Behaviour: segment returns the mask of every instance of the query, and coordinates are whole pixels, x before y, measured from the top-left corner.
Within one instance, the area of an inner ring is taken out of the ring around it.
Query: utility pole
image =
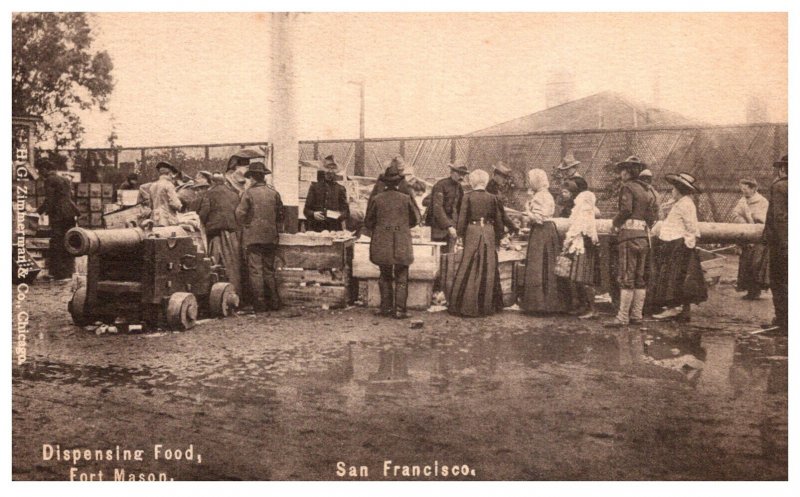
[[[359,176],[365,176],[365,89],[365,83],[363,79],[358,81],[348,81],[349,84],[359,85],[360,95],[359,130],[359,141],[356,143],[355,154],[354,175]]]

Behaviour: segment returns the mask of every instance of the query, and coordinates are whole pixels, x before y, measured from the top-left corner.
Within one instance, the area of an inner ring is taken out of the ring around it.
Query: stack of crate
[[[106,183],[75,183],[75,196],[79,211],[78,225],[82,227],[93,228],[101,228],[103,224],[102,216],[107,209],[108,205],[113,204],[114,188],[112,184]]]

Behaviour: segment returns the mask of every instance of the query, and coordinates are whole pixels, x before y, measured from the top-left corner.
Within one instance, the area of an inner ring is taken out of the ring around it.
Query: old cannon
[[[217,317],[227,316],[240,302],[234,288],[226,279],[223,266],[216,265],[205,255],[204,242],[198,233],[191,233],[178,226],[152,228],[148,231],[138,228],[88,230],[83,228],[72,228],[66,234],[64,243],[67,251],[74,256],[87,256],[86,283],[75,291],[69,304],[69,311],[75,323],[81,325],[120,318],[128,322],[140,322],[150,327],[167,327],[173,329],[188,329],[193,327],[199,314]]]

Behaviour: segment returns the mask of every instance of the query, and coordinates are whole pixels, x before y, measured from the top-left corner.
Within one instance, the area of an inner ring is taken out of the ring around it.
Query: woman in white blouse
[[[528,181],[530,197],[525,207],[526,217],[531,223],[527,252],[523,294],[520,296],[519,305],[524,311],[534,313],[564,312],[570,300],[564,298],[563,285],[555,275],[556,258],[561,252],[559,237],[555,225],[551,220],[555,210],[555,202],[549,191],[549,183],[546,172],[541,169],[533,169],[528,172]]]
[[[675,202],[658,230],[658,246],[655,252],[654,278],[647,296],[651,308],[668,308],[663,312],[653,316],[657,319],[673,318],[683,321],[689,321],[691,304],[696,304],[707,300],[707,291],[696,244],[699,237],[697,210],[692,195],[702,193],[695,183],[695,178],[687,173],[667,174],[665,180],[672,185],[672,195]]]

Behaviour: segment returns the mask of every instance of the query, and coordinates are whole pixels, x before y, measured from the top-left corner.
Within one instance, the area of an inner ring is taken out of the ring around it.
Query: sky
[[[314,13],[292,15],[296,119],[301,140],[358,137],[359,89],[348,81],[365,80],[366,137],[464,134],[545,109],[545,84],[550,74],[566,70],[574,75],[576,98],[603,91],[615,91],[704,122],[723,124],[744,122],[747,97],[756,94],[768,104],[770,121],[787,121],[787,18],[785,14],[658,14],[654,13],[618,14],[387,14]],[[116,85],[106,113],[84,113],[85,146],[103,146],[113,124],[122,146],[172,145],[270,140],[268,128],[270,105],[270,14],[106,13],[93,15],[96,48],[107,50],[113,59]]]

